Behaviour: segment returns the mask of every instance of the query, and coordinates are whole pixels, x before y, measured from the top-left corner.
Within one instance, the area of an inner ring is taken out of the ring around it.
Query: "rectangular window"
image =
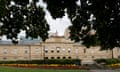
[[[71,51],[70,47],[69,49],[68,47],[68,53],[72,52]]]
[[[63,57],[63,59],[66,59],[66,57]]]
[[[71,56],[69,56],[68,59],[71,59]]]
[[[28,54],[28,49],[26,47],[24,50],[25,55],[26,54]]]
[[[35,53],[38,54],[39,52],[39,48],[35,48]]]
[[[95,53],[94,52],[94,48],[91,48],[91,54]]]
[[[7,54],[7,48],[4,48],[3,51],[4,54]]]
[[[13,54],[17,54],[17,49],[16,47],[13,51]]]
[[[54,50],[51,50],[51,53],[54,53]]]
[[[3,60],[7,60],[6,56],[5,58],[4,56]]]
[[[60,48],[59,47],[55,48],[57,49],[57,53],[60,53]]]
[[[45,53],[48,53],[48,49],[46,47],[45,49]]]
[[[52,53],[54,53],[54,49],[52,47],[51,52]]]
[[[57,57],[57,59],[60,59],[60,57]]]
[[[51,59],[54,59],[54,57],[51,57]]]
[[[76,48],[75,51],[76,55],[78,52],[78,48]]]
[[[60,53],[59,49],[58,51],[57,49],[57,53]]]
[[[62,51],[65,52],[65,49],[63,47]]]
[[[48,59],[48,57],[44,57],[44,59]]]
[[[79,59],[79,56],[76,56],[76,59]]]
[[[94,58],[94,56],[91,57]]]
[[[17,60],[17,57],[14,57],[14,60]]]
[[[28,60],[28,57],[24,57],[24,60]]]
[[[120,52],[120,48],[118,47],[117,46],[118,52]],[[112,50],[113,50],[113,49],[112,48]]]
[[[84,47],[84,53],[86,53],[86,49]]]

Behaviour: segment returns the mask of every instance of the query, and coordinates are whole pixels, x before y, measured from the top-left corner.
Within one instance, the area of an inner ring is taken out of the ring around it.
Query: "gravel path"
[[[113,70],[103,70],[99,69],[101,70],[90,70],[90,72],[117,72],[119,71]]]

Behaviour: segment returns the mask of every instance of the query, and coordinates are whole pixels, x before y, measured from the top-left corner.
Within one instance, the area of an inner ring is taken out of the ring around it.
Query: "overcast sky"
[[[63,35],[66,28],[71,25],[71,23],[69,19],[68,18],[67,14],[64,14],[66,15],[62,18],[53,19],[50,14],[46,8],[46,4],[42,2],[44,1],[40,0],[40,3],[39,1],[40,7],[41,5],[44,9],[46,13],[45,19],[46,18],[48,23],[50,26],[50,31],[48,32],[56,32],[57,30],[58,34],[59,35],[61,35],[59,36]]]
[[[49,12],[47,11],[49,10],[46,10],[46,4],[42,2],[44,1],[40,0],[38,1],[40,1],[39,4],[44,7],[45,12],[46,12],[46,16],[45,16],[47,20],[48,24],[50,24],[50,32],[56,32],[57,30],[59,36],[60,34],[60,36],[64,35],[65,29],[68,28],[69,25],[70,27],[71,23],[69,19],[68,20],[68,15],[66,13],[65,16],[62,18],[57,18],[56,20],[52,18]],[[79,2],[75,2],[79,5],[80,5],[80,0],[77,1]]]

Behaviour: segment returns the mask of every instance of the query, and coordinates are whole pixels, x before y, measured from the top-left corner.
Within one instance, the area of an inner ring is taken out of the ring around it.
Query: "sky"
[[[48,32],[53,33],[55,33],[57,30],[58,34],[58,35],[62,36],[63,35],[66,28],[71,25],[71,23],[69,19],[68,20],[68,15],[66,13],[64,17],[63,15],[63,18],[61,18],[53,19],[51,15],[47,9],[46,8],[47,5],[45,3],[44,4],[42,0],[39,0],[39,3],[37,4],[41,4],[39,5],[43,7],[46,14],[45,18],[46,18],[47,21],[50,26],[50,31]]]
[[[46,10],[47,5],[41,0],[39,0],[38,6],[40,3],[40,7],[41,5],[43,7],[46,14],[45,18],[46,18],[47,21],[50,26],[50,31],[48,32],[52,33],[50,32],[55,33],[57,31],[59,36],[65,35],[64,34],[64,33],[66,29],[67,28],[69,28],[67,27],[71,25],[70,19],[69,21],[68,16],[66,13],[64,17],[63,15],[63,18],[59,18],[55,19],[52,18],[51,15],[47,9]],[[77,1],[79,2],[75,2],[78,4],[76,5],[80,5],[80,0]]]
[[[46,18],[47,21],[50,26],[50,30],[49,33],[55,33],[57,31],[59,36],[65,35],[64,34],[64,33],[66,29],[67,28],[69,28],[67,27],[71,25],[71,22],[68,18],[68,16],[65,12],[65,16],[62,17],[64,18],[61,18],[53,19],[49,11],[46,9],[47,5],[41,0],[39,0],[38,6],[39,5],[43,7],[46,14],[45,18]],[[78,4],[76,5],[80,5],[80,0],[77,1],[79,2],[75,2]]]

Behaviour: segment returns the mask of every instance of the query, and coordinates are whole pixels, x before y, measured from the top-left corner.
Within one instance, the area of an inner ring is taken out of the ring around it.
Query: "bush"
[[[66,64],[78,64],[76,65],[81,64],[81,60],[73,59],[54,59],[52,60],[45,60],[45,64],[59,64],[63,65]]]
[[[112,59],[98,59],[94,60],[98,63],[100,63],[111,64],[120,63],[120,59],[118,58],[114,58]]]
[[[11,61],[0,61],[0,64],[59,64],[63,65],[68,64],[73,64],[80,65],[81,64],[81,60],[77,59],[50,59],[52,60],[47,59],[45,60],[25,60]]]

